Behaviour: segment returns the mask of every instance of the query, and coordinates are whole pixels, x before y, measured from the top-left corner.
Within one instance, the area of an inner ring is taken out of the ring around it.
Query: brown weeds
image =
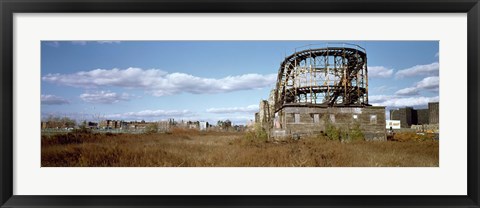
[[[207,167],[379,167],[408,167],[439,166],[439,150],[438,141],[428,140],[410,140],[404,139],[400,142],[393,141],[383,142],[373,142],[357,141],[347,142],[333,141],[321,138],[303,138],[297,141],[290,141],[276,142],[251,139],[243,133],[209,132],[201,132],[194,130],[173,129],[171,133],[155,134],[115,134],[73,133],[60,135],[42,136],[42,167],[49,167]]]

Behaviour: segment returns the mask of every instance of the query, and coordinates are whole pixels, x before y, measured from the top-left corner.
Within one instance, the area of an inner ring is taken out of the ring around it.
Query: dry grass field
[[[377,142],[354,141],[348,142],[332,141],[323,137],[313,138],[303,138],[297,141],[269,142],[253,138],[246,133],[206,132],[175,129],[171,133],[143,134],[123,134],[75,133],[42,136],[41,149],[41,159],[42,167],[399,167],[435,167],[439,165],[439,142],[431,139],[422,139],[414,138],[414,135],[397,135],[399,141]]]

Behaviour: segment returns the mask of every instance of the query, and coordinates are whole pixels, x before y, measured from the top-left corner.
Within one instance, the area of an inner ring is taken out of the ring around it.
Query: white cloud
[[[61,97],[53,95],[46,95],[42,94],[41,97],[41,104],[48,105],[59,105],[68,104],[71,103],[67,100]]]
[[[84,101],[90,103],[94,103],[107,104],[116,103],[120,101],[129,101],[132,96],[126,93],[118,94],[114,92],[106,91],[98,91],[96,92],[88,93],[84,93],[80,95],[80,98]]]
[[[397,95],[418,95],[419,89],[415,87],[407,87],[409,88],[404,88],[399,90],[396,92],[394,93]]]
[[[439,100],[439,96],[429,97],[420,96],[406,97],[397,96],[381,95],[378,95],[374,96],[370,96],[369,100],[370,104],[374,105],[375,106],[384,106],[392,108],[393,107],[408,107],[425,106],[430,102],[438,102]]]
[[[41,78],[47,82],[74,87],[89,88],[111,86],[129,88],[138,88],[143,89],[155,96],[162,96],[183,93],[204,94],[230,92],[234,91],[256,89],[265,87],[269,87],[275,83],[277,74],[270,74],[266,75],[256,74],[248,74],[233,76],[229,76],[221,78],[209,78],[197,77],[189,74],[181,73],[170,73],[157,69],[150,69],[146,70],[138,68],[119,69],[115,68],[110,70],[104,69],[97,69],[89,71],[83,71],[72,74],[49,74]]]
[[[430,64],[424,65],[417,65],[406,69],[400,70],[395,74],[396,78],[400,78],[416,76],[425,76],[423,75],[432,76],[438,76],[439,72],[439,63],[437,62],[435,62]]]
[[[259,107],[258,105],[250,105],[246,107],[239,107],[221,108],[211,108],[206,110],[207,112],[212,113],[222,114],[237,113],[254,113],[258,111]]]
[[[397,87],[392,86],[382,85],[383,86],[373,87],[369,88],[370,92],[375,92],[381,94],[391,90],[393,90]]]
[[[418,82],[412,87],[410,87],[398,90],[395,94],[398,95],[418,95],[421,90],[427,90],[434,91],[438,91],[439,87],[439,78],[438,76],[434,76],[432,77],[427,77],[422,80]]]
[[[392,69],[387,68],[383,66],[368,66],[368,76],[371,78],[388,78],[392,76],[394,70]]]
[[[395,96],[387,95],[371,95],[368,97],[369,101],[370,104],[375,103],[380,103],[384,102],[389,99],[393,98]]]
[[[124,70],[116,69],[117,68],[109,70],[101,69],[97,69],[89,71],[82,71],[72,74],[49,74],[43,77],[42,80],[49,82],[68,86],[86,88],[105,86],[114,86],[130,88],[145,88],[154,85],[158,78],[167,74],[166,72],[156,69],[151,69],[145,70],[138,68],[129,68]]]
[[[438,91],[439,85],[439,77],[437,76],[433,76],[431,77],[427,77],[422,80],[416,84],[416,87],[421,89],[425,89],[434,90]]]

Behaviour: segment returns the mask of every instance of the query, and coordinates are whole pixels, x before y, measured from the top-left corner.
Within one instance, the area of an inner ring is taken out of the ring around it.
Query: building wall
[[[291,135],[296,134],[305,135],[320,134],[325,131],[326,121],[344,130],[350,129],[358,124],[365,136],[365,140],[386,140],[385,131],[385,107],[371,107],[330,107],[326,108],[312,107],[285,107],[278,112],[279,128],[275,126],[272,131],[286,135]]]
[[[407,108],[401,108],[397,110],[391,110],[390,113],[390,120],[400,120],[401,124],[401,128],[409,128],[412,124],[412,112],[413,108],[409,107],[405,107]]]
[[[428,109],[413,109],[412,107],[400,108],[396,110],[390,110],[390,120],[401,120],[401,128],[409,128],[413,125],[436,124],[440,121],[438,120],[439,116],[439,102],[433,103],[428,103]]]
[[[439,102],[433,102],[435,103],[430,103],[428,104],[429,112],[429,124],[439,124]]]
[[[121,127],[121,121],[113,120],[103,120],[99,122],[98,126],[101,128],[107,128],[116,129]]]
[[[270,106],[267,100],[261,100],[259,106],[259,123],[261,123],[261,126],[266,129],[270,128],[269,121],[271,120],[270,117]]]
[[[429,122],[429,109],[417,109],[419,110],[414,110],[415,114],[416,122],[412,122],[412,124],[422,125],[423,124],[428,124]]]

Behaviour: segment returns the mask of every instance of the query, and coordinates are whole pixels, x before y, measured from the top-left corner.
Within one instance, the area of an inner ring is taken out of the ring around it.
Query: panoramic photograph
[[[439,68],[439,41],[324,41],[320,40],[282,41],[116,41],[106,40],[90,41],[41,41],[41,167],[439,167]]]

